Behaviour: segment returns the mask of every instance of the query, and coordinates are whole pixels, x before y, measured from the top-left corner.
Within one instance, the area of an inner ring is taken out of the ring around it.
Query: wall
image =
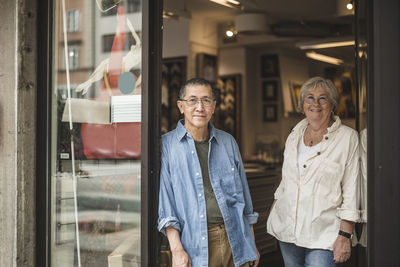
[[[189,19],[181,17],[177,20],[169,19],[164,19],[163,34],[163,58],[186,56],[187,58],[187,78],[189,79],[196,76],[196,55],[199,53],[205,53],[213,55],[217,55],[217,24],[205,18],[193,17]]]
[[[178,19],[180,20],[166,19],[163,20],[163,46],[162,57],[164,58],[184,56],[189,56],[189,26],[190,20],[183,18]]]
[[[1,150],[0,161],[1,174],[0,179],[0,234],[0,266],[34,266],[35,261],[35,170],[36,96],[36,1],[20,0],[16,1],[0,0],[0,54],[2,58],[2,64],[0,64],[0,90],[2,94],[0,101],[0,146]]]
[[[309,67],[306,60],[297,54],[292,54],[283,49],[278,46],[264,45],[265,46],[250,47],[244,48],[246,52],[246,57],[243,61],[245,70],[243,97],[246,104],[242,107],[243,117],[242,121],[246,121],[242,129],[243,136],[245,140],[242,153],[247,157],[256,154],[256,141],[274,138],[278,139],[282,148],[291,128],[301,119],[301,116],[294,114],[284,116],[285,107],[291,107],[292,104],[289,89],[289,81],[294,83],[301,84],[309,77]],[[261,55],[277,54],[279,59],[279,77],[267,78],[262,78],[260,73],[261,65],[260,61]],[[262,85],[263,81],[270,81],[274,80],[278,82],[277,98],[276,101],[263,101],[262,96]],[[264,122],[263,117],[263,104],[276,104],[277,108],[277,122]],[[234,65],[231,61],[229,64]],[[236,64],[243,64],[239,62]]]

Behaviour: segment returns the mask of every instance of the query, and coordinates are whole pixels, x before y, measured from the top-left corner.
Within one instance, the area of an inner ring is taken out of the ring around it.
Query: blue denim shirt
[[[190,257],[192,262],[192,266],[208,266],[208,244],[206,206],[201,169],[193,139],[180,120],[176,129],[162,136],[162,156],[160,182],[158,230],[165,233],[165,227],[173,227],[179,231],[183,247]],[[257,254],[250,226],[257,222],[258,214],[253,211],[251,198],[239,150],[236,142],[231,135],[215,128],[209,123],[210,136],[209,145],[209,174],[212,186],[223,217],[234,260],[235,266],[239,266],[247,262],[257,260]]]

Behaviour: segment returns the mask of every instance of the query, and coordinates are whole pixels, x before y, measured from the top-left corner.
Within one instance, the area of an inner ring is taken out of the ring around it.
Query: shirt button
[[[196,172],[196,176],[199,176],[199,174],[200,173]]]
[[[204,218],[204,215],[202,214],[201,213],[200,218]]]
[[[192,149],[191,153],[194,154],[194,151]]]
[[[234,168],[230,169],[233,171],[234,171]]]
[[[303,168],[306,168],[306,165],[303,165]]]
[[[203,236],[202,239],[203,240],[207,239]]]
[[[325,137],[325,140],[328,140],[328,137]]]
[[[198,197],[201,197],[203,195],[200,193],[199,192]]]
[[[321,153],[322,152],[318,152],[317,155],[320,155]]]

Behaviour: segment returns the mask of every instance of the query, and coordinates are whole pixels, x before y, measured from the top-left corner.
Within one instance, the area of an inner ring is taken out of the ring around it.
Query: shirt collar
[[[297,124],[293,130],[294,132],[298,132],[301,133],[304,131],[308,124],[308,122],[307,118],[305,118]],[[331,126],[327,128],[329,134],[335,131],[340,127],[341,123],[341,121],[339,117],[335,115],[334,118],[334,122]]]
[[[177,135],[176,135],[179,141],[180,141],[185,137],[188,135],[192,136],[191,135],[184,126],[184,121],[182,118],[178,123],[176,129]],[[209,122],[208,125],[209,130],[210,134],[210,142],[213,138],[214,139],[217,141],[218,141],[217,134],[216,130],[212,123]]]

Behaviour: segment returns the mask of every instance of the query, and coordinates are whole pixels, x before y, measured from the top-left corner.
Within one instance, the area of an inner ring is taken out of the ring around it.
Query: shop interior
[[[286,139],[291,130],[304,116],[297,112],[298,94],[301,86],[309,77],[320,76],[331,79],[341,95],[338,114],[344,124],[358,130],[365,128],[365,124],[362,119],[366,111],[364,99],[357,80],[355,50],[356,28],[353,1],[347,0],[328,1],[310,0],[305,1],[271,0],[165,0],[163,14],[162,117],[162,133],[174,129],[180,117],[176,104],[177,96],[180,86],[185,80],[195,77],[201,77],[210,80],[217,90],[217,109],[212,120],[215,126],[231,133],[237,139],[245,164],[246,172],[255,210],[260,214],[259,221],[255,226],[257,246],[261,254],[261,266],[283,266],[276,240],[266,234],[265,225],[273,198],[273,194],[279,182],[283,151]],[[352,260],[345,266],[362,266],[362,244],[354,248]],[[163,240],[161,261],[165,263],[169,257],[167,241]]]

